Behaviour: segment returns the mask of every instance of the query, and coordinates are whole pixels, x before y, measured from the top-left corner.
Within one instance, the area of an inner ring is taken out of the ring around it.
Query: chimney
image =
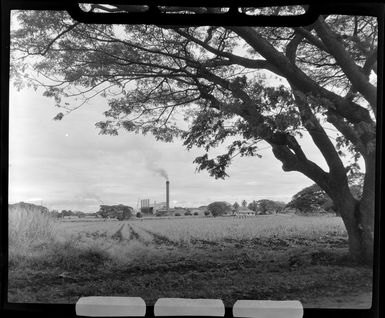
[[[167,179],[166,184],[166,209],[168,213],[169,211],[169,182]]]

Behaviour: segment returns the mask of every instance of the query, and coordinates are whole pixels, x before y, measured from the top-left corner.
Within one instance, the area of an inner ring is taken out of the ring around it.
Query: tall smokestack
[[[166,184],[166,209],[168,213],[169,211],[169,182],[167,179]]]

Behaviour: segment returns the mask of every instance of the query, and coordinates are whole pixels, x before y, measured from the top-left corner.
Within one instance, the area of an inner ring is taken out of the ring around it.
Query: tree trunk
[[[373,260],[373,255],[374,249],[373,245],[374,215],[374,193],[371,201],[367,199],[359,201],[354,198],[350,192],[344,191],[340,191],[334,195],[334,201],[346,227],[348,235],[349,251],[352,257],[355,261],[367,264],[371,264]]]
[[[373,150],[365,159],[366,172],[365,174],[363,190],[362,197],[360,201],[359,210],[359,227],[361,231],[362,240],[362,244],[364,251],[363,257],[365,261],[369,263],[373,261],[374,245],[374,228],[375,206],[375,154]]]
[[[375,196],[375,164],[374,149],[370,155],[366,154],[365,158],[366,170],[362,197],[360,201],[354,198],[349,188],[348,179],[346,174],[346,170],[343,166],[333,165],[331,171],[327,173],[313,162],[308,160],[299,146],[297,148],[280,145],[272,144],[273,153],[277,159],[283,163],[282,169],[285,171],[297,171],[302,173],[315,182],[329,195],[343,220],[348,234],[348,241],[350,254],[354,260],[362,263],[371,264],[373,260],[374,248],[374,218]],[[296,153],[291,149],[295,149]]]

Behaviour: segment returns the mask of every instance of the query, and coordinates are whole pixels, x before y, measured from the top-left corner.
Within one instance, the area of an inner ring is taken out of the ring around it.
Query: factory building
[[[170,183],[167,179],[166,184],[166,202],[156,203],[155,201],[152,205],[149,199],[142,199],[140,202],[140,212],[145,215],[155,215],[160,216],[165,215],[169,215],[174,212],[174,211],[175,210],[170,208]]]
[[[150,205],[150,200],[148,199],[142,199],[140,202],[141,206],[140,208],[140,212],[145,215],[153,215],[154,213],[154,207]]]

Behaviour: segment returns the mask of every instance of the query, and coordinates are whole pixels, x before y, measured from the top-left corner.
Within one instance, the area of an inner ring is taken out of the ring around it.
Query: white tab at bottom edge
[[[225,309],[223,301],[219,299],[199,299],[177,298],[159,298],[155,304],[154,309],[154,314],[157,318],[157,316],[206,316],[223,317],[225,314]]]
[[[273,301],[269,300],[265,301],[255,300],[237,300],[233,307],[233,317],[254,318],[303,318],[303,307],[300,301]]]
[[[117,317],[124,316],[128,317],[135,316],[145,316],[146,310],[146,305],[143,299],[139,297],[118,297],[94,296],[89,297],[81,297],[77,302],[75,307],[76,315],[80,316],[97,317]]]

